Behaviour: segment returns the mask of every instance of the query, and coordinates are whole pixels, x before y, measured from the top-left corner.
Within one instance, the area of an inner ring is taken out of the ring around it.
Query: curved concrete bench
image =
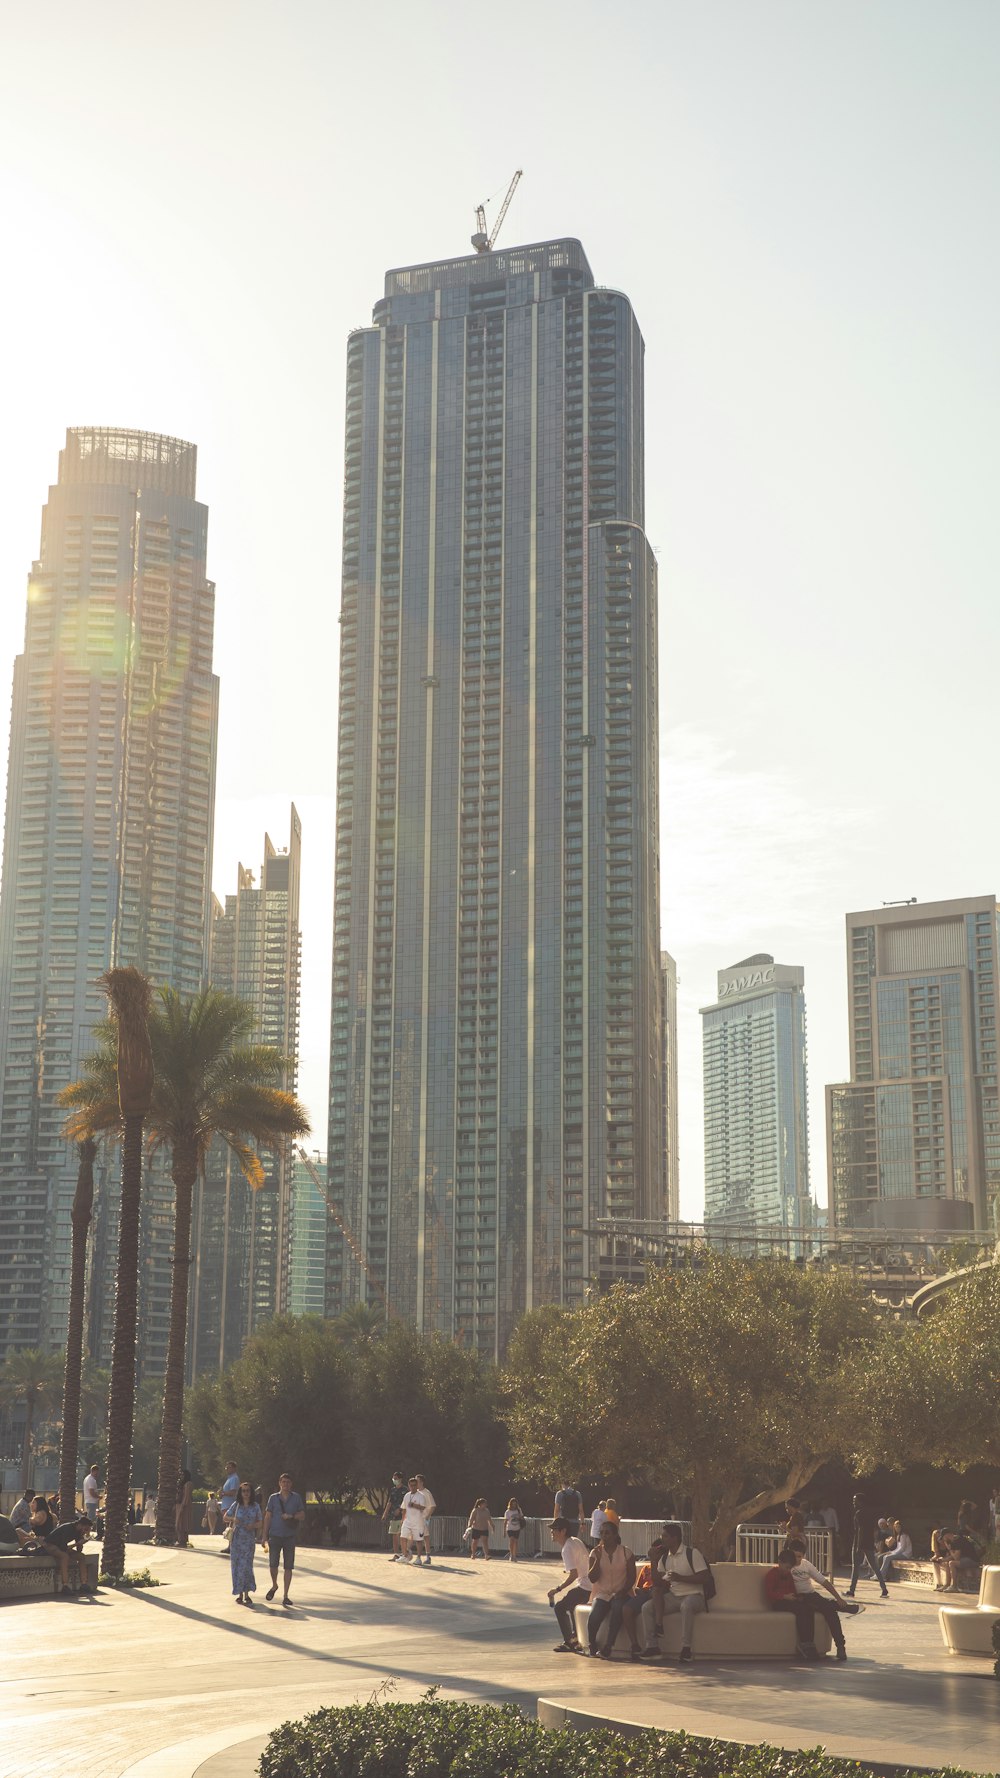
[[[1000,1566],[984,1566],[981,1572],[980,1587],[978,1603],[971,1607],[946,1605],[939,1608],[939,1620],[945,1646],[952,1654],[989,1655],[993,1653],[992,1633],[994,1624],[1000,1619]]]
[[[722,1563],[712,1569],[718,1590],[707,1611],[698,1615],[693,1622],[692,1651],[693,1656],[748,1658],[794,1658],[796,1650],[796,1620],[792,1614],[771,1610],[766,1601],[762,1582],[769,1565]],[[664,1653],[679,1654],[681,1643],[681,1623],[678,1613],[665,1618],[663,1635],[656,1644]],[[575,1607],[576,1633],[583,1647],[587,1646],[590,1605]],[[833,1640],[825,1621],[817,1615],[815,1622],[815,1645],[822,1654],[829,1651]],[[648,1636],[652,1642],[652,1603],[643,1608],[643,1628],[639,1631],[640,1647]],[[624,1626],[615,1645],[626,1652],[630,1648]],[[598,1635],[598,1647],[607,1646],[608,1624],[606,1620]]]
[[[58,1566],[54,1558],[48,1555],[26,1556],[19,1553],[0,1553],[0,1600],[21,1597],[42,1597],[55,1595],[59,1585]],[[98,1580],[98,1557],[86,1551],[81,1559],[87,1570],[87,1584],[96,1587]]]

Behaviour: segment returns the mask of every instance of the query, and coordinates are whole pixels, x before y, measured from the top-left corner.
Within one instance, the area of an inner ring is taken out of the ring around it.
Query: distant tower
[[[264,1155],[265,1185],[253,1192],[223,1143],[213,1147],[195,1199],[191,1371],[223,1368],[238,1357],[245,1339],[262,1323],[287,1308],[291,1192],[296,1163],[290,1150],[276,1157]],[[292,1063],[283,1085],[294,1092],[297,1085],[301,960],[299,917],[302,830],[297,811],[292,805],[288,850],[278,851],[266,834],[259,884],[244,866],[238,866],[236,893],[227,896],[224,908],[214,902],[210,972],[211,984],[238,996],[256,1009],[258,1040],[279,1049]]]
[[[679,1221],[679,1132],[678,1128],[677,965],[670,953],[661,951],[661,1059],[663,1194],[663,1211],[669,1221]]]
[[[656,561],[644,531],[644,342],[626,295],[597,287],[580,242],[563,239],[389,271],[373,324],[348,339],[334,954],[328,1162],[330,1196],[366,1261],[329,1224],[327,1312],[385,1293],[399,1317],[495,1357],[526,1308],[584,1301],[597,1216],[648,1217],[661,1205],[661,1160]]]
[[[998,1092],[997,1032],[1000,1027],[1000,911],[994,894],[932,903],[889,906],[847,915],[847,944],[851,1081],[826,1087],[830,1218],[834,1226],[907,1230],[1000,1229],[1000,1096]]]
[[[0,1213],[9,1257],[0,1270],[0,1357],[15,1347],[63,1344],[68,1313],[70,1217],[78,1157],[60,1134],[65,1115],[55,1102],[58,1090],[77,1077],[107,1004],[97,982],[109,965],[132,964],[186,994],[203,981],[210,893],[218,692],[212,669],[214,589],[206,577],[207,508],[195,499],[196,446],[157,434],[100,428],[70,429],[43,515],[40,555],[30,574],[24,651],[15,663],[0,918]],[[170,1286],[171,1188],[161,1167],[149,1170],[143,1200],[140,1367],[155,1370],[164,1356]],[[99,1190],[94,1253],[94,1346],[103,1355],[103,1324],[112,1303],[117,1170],[108,1164]]]
[[[718,973],[718,1003],[702,1009],[705,1143],[705,1226],[808,1226],[812,1218],[808,1163],[806,1027],[802,968],[777,965],[771,955],[759,954]]]

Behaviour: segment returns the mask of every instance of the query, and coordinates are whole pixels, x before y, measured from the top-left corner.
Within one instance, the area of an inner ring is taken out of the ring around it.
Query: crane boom
[[[517,169],[514,174],[488,241],[488,249],[492,250],[518,184],[522,176],[522,169]]]
[[[347,1243],[368,1281],[378,1294],[388,1315],[390,1311],[385,1291],[379,1279],[371,1272],[362,1249],[334,1205],[327,1188],[318,1171],[303,1148],[299,1146],[296,1151],[314,1184],[322,1196],[329,1214]]]
[[[476,232],[471,239],[471,243],[477,253],[485,253],[492,250],[518,184],[522,176],[523,169],[518,169],[512,179],[491,232],[488,231],[485,205],[481,204],[476,207]]]

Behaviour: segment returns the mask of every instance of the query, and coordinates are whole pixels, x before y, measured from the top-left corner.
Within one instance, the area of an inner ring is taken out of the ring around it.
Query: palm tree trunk
[[[31,1479],[34,1411],[36,1403],[36,1399],[33,1393],[29,1392],[26,1398],[26,1415],[22,1446],[21,1480],[22,1492],[29,1487]]]
[[[143,1119],[140,1115],[125,1118],[116,1282],[116,1298],[109,1399],[108,1444],[103,1570],[109,1575],[118,1578],[124,1572],[128,1498],[130,1484],[135,1404],[136,1341]]]
[[[75,1507],[79,1437],[87,1240],[92,1217],[94,1190],[94,1165],[97,1144],[91,1137],[79,1143],[79,1173],[71,1214],[72,1236],[69,1313],[64,1377],[59,1489],[61,1516],[65,1519]]]
[[[197,1174],[197,1148],[192,1138],[176,1142],[173,1154],[172,1176],[175,1188],[175,1226],[169,1332],[165,1374],[157,1491],[157,1514],[154,1541],[159,1544],[176,1542],[175,1491],[180,1472],[190,1265],[193,1192]]]

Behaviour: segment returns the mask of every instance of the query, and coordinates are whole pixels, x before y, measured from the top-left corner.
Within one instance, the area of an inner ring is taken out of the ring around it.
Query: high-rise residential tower
[[[206,578],[207,508],[195,499],[196,446],[156,434],[100,428],[70,429],[43,515],[40,553],[30,575],[24,651],[15,663],[0,916],[0,1224],[6,1235],[0,1278],[0,1353],[17,1346],[62,1344],[67,1319],[71,1205],[77,1169],[76,1151],[61,1136],[60,1088],[78,1076],[95,1024],[107,1011],[98,980],[109,965],[132,964],[187,994],[203,981],[210,892],[218,691],[212,671],[214,588]],[[153,1363],[165,1342],[170,1282],[170,1192],[161,1172],[151,1174],[144,1194],[141,1293],[143,1356]],[[109,1167],[99,1212],[105,1239],[98,1252],[113,1251],[115,1183]],[[96,1296],[111,1297],[110,1279],[95,1278]]]
[[[718,1003],[702,1009],[705,1141],[705,1225],[806,1227],[811,1223],[813,1206],[809,1191],[806,1029],[803,969],[776,964],[772,956],[760,953],[718,973]]]
[[[1000,1101],[997,1084],[997,1033],[1000,1026],[1000,967],[997,900],[990,895],[932,903],[889,906],[847,915],[848,991],[851,1081],[827,1086],[827,1128],[831,1218],[839,1227],[912,1229],[1000,1228]]]
[[[491,1354],[502,1349],[519,1314],[536,1304],[581,1301],[590,1266],[587,1231],[598,1214],[646,1215],[659,1206],[661,1171],[658,882],[656,568],[644,531],[643,341],[626,296],[595,284],[580,243],[562,240],[389,272],[371,326],[348,340],[336,891],[328,1189],[366,1263],[333,1231],[328,1246],[327,1309],[385,1290],[392,1308],[423,1330],[439,1329]]]
[[[679,1221],[679,1137],[678,1114],[677,991],[678,982],[676,960],[664,950],[661,955],[661,1071],[662,1135],[662,1211],[670,1222]]]
[[[211,1151],[195,1199],[193,1244],[191,1372],[225,1367],[239,1356],[244,1341],[261,1324],[287,1308],[291,1194],[295,1163],[292,1151],[262,1156],[266,1182],[252,1191],[228,1149],[219,1141]],[[256,1010],[257,1040],[280,1050],[291,1062],[283,1086],[296,1090],[300,1003],[301,951],[299,916],[302,829],[295,806],[291,807],[289,848],[279,851],[265,833],[263,862],[257,884],[251,871],[238,865],[236,894],[227,895],[224,907],[214,900],[209,973],[211,984],[237,996]]]

